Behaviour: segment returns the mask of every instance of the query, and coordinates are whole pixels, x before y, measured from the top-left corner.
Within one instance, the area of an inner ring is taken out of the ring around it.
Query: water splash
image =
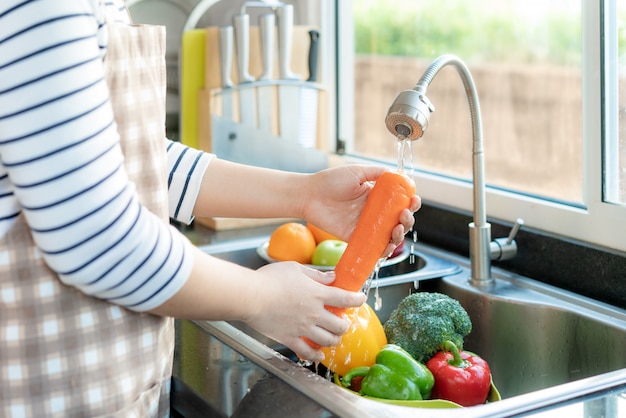
[[[402,136],[398,136],[397,147],[398,157],[397,168],[398,172],[404,172],[407,168],[412,171],[414,168],[412,146],[412,141]]]
[[[410,246],[410,250],[409,261],[410,265],[415,263],[415,244],[417,243],[418,239],[418,234],[416,230],[412,230],[412,238]]]
[[[379,287],[377,282],[375,289],[374,298],[374,310],[376,311],[380,311],[382,308],[382,299],[379,294]]]
[[[366,281],[361,290],[369,297],[369,292],[373,284],[376,290],[378,286],[378,276],[380,269],[387,258],[380,258],[377,262],[373,270]]]
[[[397,168],[398,172],[403,172],[404,170],[404,165],[406,153],[407,143],[409,142],[406,138],[402,136],[398,136],[397,149],[398,156],[397,161]]]
[[[303,367],[307,368],[314,364],[312,361],[303,359],[299,359],[298,362],[299,365]]]
[[[362,290],[369,298],[369,293],[373,286],[374,292],[374,310],[379,311],[382,307],[382,299],[379,294],[379,273],[380,269],[387,258],[385,257],[378,260],[372,272],[366,281],[363,287],[362,286]]]

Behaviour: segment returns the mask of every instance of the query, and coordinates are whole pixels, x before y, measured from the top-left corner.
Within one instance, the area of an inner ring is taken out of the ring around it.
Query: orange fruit
[[[338,240],[340,239],[327,232],[319,228],[312,224],[308,223],[307,222],[307,227],[312,233],[315,238],[317,244],[321,243],[322,241],[329,240]]]
[[[295,261],[304,264],[310,264],[314,252],[316,247],[316,242],[312,233],[305,225],[295,222],[290,222],[280,226],[271,234],[267,250],[268,256],[276,260],[283,261]]]

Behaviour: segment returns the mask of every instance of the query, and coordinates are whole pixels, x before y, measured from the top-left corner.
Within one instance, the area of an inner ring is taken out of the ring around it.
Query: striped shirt
[[[107,30],[99,0],[41,1],[3,0],[0,4],[0,239],[23,212],[36,244],[47,263],[65,283],[76,287],[85,293],[139,311],[146,311],[161,305],[182,287],[190,272],[193,261],[185,238],[142,207],[124,169],[123,158],[104,76],[103,58],[107,48]],[[202,177],[213,156],[163,138],[163,146],[167,147],[169,204],[170,216],[183,222],[190,222]],[[120,21],[128,21],[126,10],[122,1],[107,0],[104,6],[118,9]]]

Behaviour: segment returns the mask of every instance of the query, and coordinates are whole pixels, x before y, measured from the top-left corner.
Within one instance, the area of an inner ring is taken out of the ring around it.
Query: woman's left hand
[[[309,188],[305,191],[306,198],[303,202],[303,212],[305,220],[347,242],[356,226],[359,217],[365,205],[369,192],[377,178],[388,169],[379,166],[349,165],[321,171],[312,175]],[[419,196],[415,195],[411,201],[410,207],[402,212],[398,220],[398,224],[393,230],[391,240],[383,255],[387,256],[401,243],[405,235],[414,225],[413,213],[420,209],[421,203]]]
[[[252,315],[243,320],[251,327],[288,347],[301,357],[314,361],[321,361],[324,357],[321,347],[315,347],[306,342],[303,337],[320,346],[336,346],[341,340],[341,336],[350,329],[350,321],[346,315],[338,316],[327,310],[326,306],[344,308],[361,306],[367,298],[362,292],[353,292],[329,285],[335,280],[335,272],[322,272],[294,262],[281,262],[265,265],[256,271],[261,274],[250,285],[254,290],[254,302],[249,305],[255,308]]]

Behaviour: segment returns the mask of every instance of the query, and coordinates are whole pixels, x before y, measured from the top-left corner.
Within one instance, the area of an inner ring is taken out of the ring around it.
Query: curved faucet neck
[[[486,218],[486,189],[484,163],[484,151],[481,112],[476,88],[471,74],[464,62],[454,55],[443,55],[435,60],[427,69],[414,89],[425,92],[427,86],[441,69],[448,65],[454,66],[460,76],[464,85],[470,113],[472,130],[473,204],[473,222],[469,224],[469,238],[471,269],[471,283],[479,286],[489,284],[493,281],[491,277],[491,256],[490,252],[491,232],[491,227]]]

